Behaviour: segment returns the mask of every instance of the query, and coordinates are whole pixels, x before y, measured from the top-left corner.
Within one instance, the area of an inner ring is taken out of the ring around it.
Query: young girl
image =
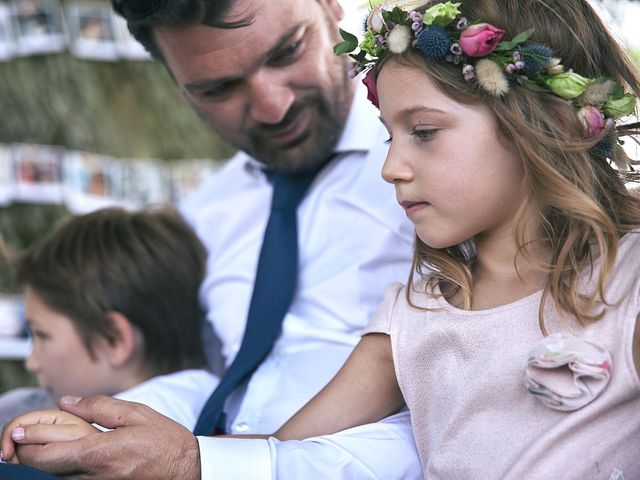
[[[408,404],[426,479],[640,478],[640,331],[640,197],[624,187],[626,160],[616,141],[617,118],[634,111],[635,96],[623,91],[639,92],[637,75],[585,0],[465,0],[460,4],[431,4],[415,11],[415,1],[375,6],[367,21],[368,30],[356,59],[358,70],[373,67],[366,81],[376,80],[369,97],[379,98],[381,118],[390,133],[390,149],[382,174],[396,187],[397,199],[416,226],[414,270],[409,287],[391,285],[380,308],[346,365],[325,389],[275,435],[282,440],[325,434],[382,418]],[[349,49],[349,35],[338,48]]]
[[[325,434],[375,421],[408,405],[426,478],[448,479],[640,479],[638,452],[640,441],[640,338],[638,324],[640,301],[640,198],[625,187],[624,178],[628,164],[616,141],[621,129],[619,118],[634,111],[636,93],[640,83],[625,56],[585,0],[467,0],[460,4],[404,1],[376,5],[367,21],[367,33],[356,54],[356,71],[369,68],[370,99],[379,102],[381,117],[390,134],[390,151],[383,170],[384,179],[395,184],[398,200],[416,226],[415,261],[408,288],[393,284],[362,339],[336,378],[275,435],[282,440]],[[356,39],[344,32],[345,42],[336,47],[337,53],[354,51]],[[18,418],[3,433],[2,451],[14,453],[9,435]]]

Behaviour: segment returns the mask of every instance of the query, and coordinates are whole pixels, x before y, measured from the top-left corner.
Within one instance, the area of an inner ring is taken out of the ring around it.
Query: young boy
[[[27,369],[36,375],[39,383],[56,400],[62,395],[83,396],[105,394],[145,404],[190,429],[194,426],[201,408],[217,383],[217,378],[205,370],[206,362],[201,343],[201,312],[198,299],[198,290],[204,274],[206,252],[199,240],[178,214],[169,209],[131,213],[120,209],[105,209],[66,221],[20,258],[17,267],[17,279],[25,288],[25,316],[32,334],[32,351],[26,362]]]

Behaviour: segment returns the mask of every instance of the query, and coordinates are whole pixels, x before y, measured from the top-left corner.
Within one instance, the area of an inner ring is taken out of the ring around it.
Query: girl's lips
[[[404,201],[399,203],[405,211],[406,215],[410,218],[414,216],[419,212],[432,204],[425,202]]]

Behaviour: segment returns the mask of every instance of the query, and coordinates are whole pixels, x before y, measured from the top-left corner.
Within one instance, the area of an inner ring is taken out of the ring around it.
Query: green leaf
[[[514,49],[517,45],[524,42],[529,39],[536,29],[531,28],[517,35],[509,41],[504,41],[499,44],[497,50],[501,51]]]
[[[335,45],[333,49],[335,55],[341,55],[347,53],[353,52],[357,48],[358,44],[358,40],[356,36],[350,33],[340,29],[340,34],[344,41]]]
[[[613,88],[609,96],[609,98],[613,100],[617,100],[622,99],[625,95],[625,93],[624,89],[620,84],[616,84]]]
[[[350,57],[354,59],[356,62],[361,63],[365,62],[366,60],[366,52],[362,50],[356,54],[350,54]]]

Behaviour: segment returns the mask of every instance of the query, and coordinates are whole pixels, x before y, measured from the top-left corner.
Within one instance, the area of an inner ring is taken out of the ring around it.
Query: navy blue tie
[[[239,384],[248,378],[267,356],[280,333],[282,322],[291,304],[296,288],[298,265],[297,219],[296,211],[317,171],[308,173],[300,175],[268,174],[273,183],[273,195],[270,215],[264,235],[259,257],[254,287],[250,304],[244,336],[238,354],[223,376],[220,383],[205,405],[194,429],[195,435],[225,434],[226,418],[224,411],[224,402]]]

